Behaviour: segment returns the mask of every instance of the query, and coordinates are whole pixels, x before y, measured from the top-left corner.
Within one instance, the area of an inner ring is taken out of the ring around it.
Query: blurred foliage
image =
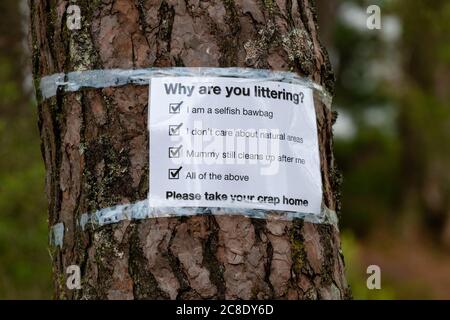
[[[379,258],[378,264],[384,271],[391,262],[387,254],[389,250],[378,242],[388,241],[386,245],[398,250],[395,263],[400,270],[406,263],[404,247],[419,247],[419,242],[410,243],[411,239],[427,243],[426,238],[434,239],[426,250],[418,252],[437,251],[447,256],[450,242],[450,172],[447,167],[450,162],[450,67],[450,1],[444,0],[429,1],[425,0],[341,0],[336,8],[338,13],[326,46],[331,50],[337,78],[334,106],[344,118],[344,122],[354,127],[349,134],[335,134],[335,155],[344,176],[341,221],[343,232],[342,240],[349,281],[352,286],[354,297],[358,299],[399,298],[428,298],[435,295],[437,283],[419,283],[414,278],[400,279],[398,273],[383,272],[383,290],[368,291],[366,287],[365,256],[376,253]],[[364,25],[363,20],[367,7],[373,4],[380,5],[382,16],[382,30],[369,30]],[[380,230],[389,235],[387,239],[375,239]],[[442,280],[450,278],[447,274],[442,274]],[[450,288],[444,296],[450,296]],[[407,242],[406,246],[396,245]]]
[[[403,144],[403,174],[405,181],[410,214],[419,214],[419,223],[424,226],[437,243],[450,249],[450,172],[447,167],[450,162],[450,102],[450,61],[447,54],[450,41],[450,2],[446,0],[425,1],[421,0],[412,0],[407,3],[399,2],[396,7],[403,22],[404,34],[402,43],[404,78],[404,87],[401,91],[399,100],[401,105],[400,117],[400,133]],[[412,6],[415,10],[406,10]]]
[[[16,21],[21,21],[18,2],[2,1],[0,5],[0,45],[1,49],[0,54],[0,299],[34,299],[51,297],[51,268],[49,254],[47,250],[48,243],[47,236],[47,214],[45,193],[44,189],[45,177],[44,167],[40,151],[40,142],[38,134],[36,106],[26,89],[23,75],[26,71],[21,59],[25,54],[20,26]],[[12,32],[8,32],[12,27],[17,28]]]
[[[335,154],[340,164],[340,168],[344,173],[345,182],[343,186],[343,204],[342,223],[344,228],[349,228],[360,237],[368,234],[375,223],[379,223],[383,219],[387,220],[392,213],[389,209],[397,206],[400,191],[399,187],[401,182],[398,174],[399,158],[399,144],[398,140],[385,135],[377,129],[371,128],[360,132],[354,139],[339,141],[335,148]]]
[[[8,105],[12,105],[19,100],[19,98],[22,93],[18,87],[16,82],[10,80],[13,78],[14,70],[14,66],[9,59],[4,58],[0,55],[0,105],[4,106]]]
[[[345,254],[347,281],[350,283],[354,299],[361,300],[379,300],[396,299],[395,289],[392,288],[389,284],[385,285],[386,281],[382,277],[382,286],[381,290],[368,290],[366,283],[368,275],[363,263],[360,259],[360,252],[361,248],[355,236],[349,231],[346,231],[341,233],[342,249]]]
[[[342,204],[343,210],[341,221],[343,227],[351,229],[357,236],[361,237],[368,234],[373,225],[392,218],[391,215],[396,214],[392,209],[398,207],[402,183],[400,174],[401,143],[396,126],[397,104],[390,91],[391,79],[398,70],[390,69],[387,75],[385,69],[400,63],[393,43],[379,30],[370,30],[365,27],[366,9],[369,5],[376,4],[380,5],[382,12],[382,19],[392,14],[391,1],[355,1],[341,1],[336,22],[333,26],[332,43],[327,44],[335,53],[336,91],[334,102],[336,110],[347,113],[355,130],[354,135],[341,137],[338,133],[335,137],[335,154],[344,176]],[[344,10],[359,12],[363,20],[360,25],[349,22],[352,17],[343,18]]]
[[[35,112],[26,112],[26,117],[16,118],[12,116],[0,118],[0,231],[0,299],[7,298],[49,298],[51,273],[49,255],[47,249],[47,241],[46,204],[44,186],[44,168],[40,154]],[[29,111],[35,108],[35,104],[30,104]]]
[[[380,260],[384,254],[386,260],[392,260],[392,254],[399,259],[403,259],[396,248],[392,248],[389,243],[376,243],[372,238],[369,242],[359,240],[350,230],[346,230],[341,233],[342,249],[345,255],[347,279],[351,286],[354,299],[359,300],[380,300],[403,299],[437,299],[442,298],[442,294],[438,293],[429,282],[424,281],[424,277],[405,277],[401,275],[404,264],[395,262]],[[367,273],[367,267],[373,264],[379,266],[381,270],[381,289],[369,290],[366,283],[368,278],[372,273]],[[381,257],[371,258],[367,258],[367,253],[377,252],[381,252]],[[389,270],[389,266],[395,265],[395,270]],[[429,269],[433,269],[433,265],[429,264]],[[430,270],[422,270],[426,273]]]

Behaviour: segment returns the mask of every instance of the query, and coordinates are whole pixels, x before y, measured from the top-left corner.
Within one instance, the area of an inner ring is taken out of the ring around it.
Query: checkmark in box
[[[169,125],[169,136],[179,136],[180,134],[180,128],[182,127],[183,123],[182,123],[178,125]]]
[[[169,158],[180,158],[181,154],[182,145],[178,146],[180,147],[170,147],[169,150]]]
[[[182,101],[178,103],[170,103],[169,106],[169,113],[172,114],[179,114],[181,110],[181,106],[183,103],[183,101]]]
[[[169,179],[172,180],[178,180],[180,177],[180,172],[182,168],[181,166],[180,168],[176,169],[169,169]]]

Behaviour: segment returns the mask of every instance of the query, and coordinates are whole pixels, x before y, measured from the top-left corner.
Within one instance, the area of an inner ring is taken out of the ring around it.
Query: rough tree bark
[[[350,296],[345,278],[338,229],[331,225],[315,225],[298,220],[291,222],[262,221],[236,216],[200,216],[188,218],[170,218],[123,222],[96,229],[81,230],[77,221],[82,214],[117,204],[146,199],[148,190],[148,171],[147,87],[129,85],[119,88],[91,89],[73,93],[60,92],[56,97],[44,101],[39,98],[39,124],[42,140],[42,151],[47,171],[46,183],[49,207],[49,226],[62,222],[65,227],[63,248],[52,248],[55,291],[55,298],[84,299],[212,299],[217,298],[240,299],[342,299]],[[185,1],[163,0],[129,0],[77,1],[83,15],[81,31],[71,31],[66,28],[65,12],[70,1],[52,0],[30,1],[34,76],[37,81],[43,76],[61,72],[92,69],[186,66],[270,68],[276,70],[291,70],[310,77],[332,91],[334,80],[326,52],[319,42],[315,13],[312,0],[244,0]],[[338,176],[335,171],[332,149],[332,124],[334,116],[324,105],[317,103],[318,126],[325,202],[330,209],[337,209]],[[65,267],[78,264],[82,271],[82,290],[69,291],[65,286]]]

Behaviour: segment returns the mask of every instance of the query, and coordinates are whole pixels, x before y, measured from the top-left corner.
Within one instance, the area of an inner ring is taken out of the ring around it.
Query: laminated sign
[[[215,77],[156,77],[151,79],[149,114],[150,148],[150,167],[149,206],[154,207],[182,207],[237,208],[287,211],[313,214],[319,214],[321,210],[322,190],[316,119],[312,90],[302,85],[254,79]]]

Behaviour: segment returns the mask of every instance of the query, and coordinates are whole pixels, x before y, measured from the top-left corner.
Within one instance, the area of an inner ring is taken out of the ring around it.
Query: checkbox
[[[183,101],[182,101],[178,103],[170,103],[169,106],[169,113],[172,114],[179,114],[181,110],[181,106],[183,103]]]
[[[178,146],[180,147],[170,147],[169,150],[169,158],[180,158],[181,154],[181,151],[182,145]]]
[[[169,179],[172,180],[178,180],[180,177],[180,172],[182,168],[181,166],[180,168],[176,169],[169,169]]]
[[[179,136],[180,134],[180,128],[182,127],[183,123],[182,123],[178,125],[169,125],[169,136]]]

